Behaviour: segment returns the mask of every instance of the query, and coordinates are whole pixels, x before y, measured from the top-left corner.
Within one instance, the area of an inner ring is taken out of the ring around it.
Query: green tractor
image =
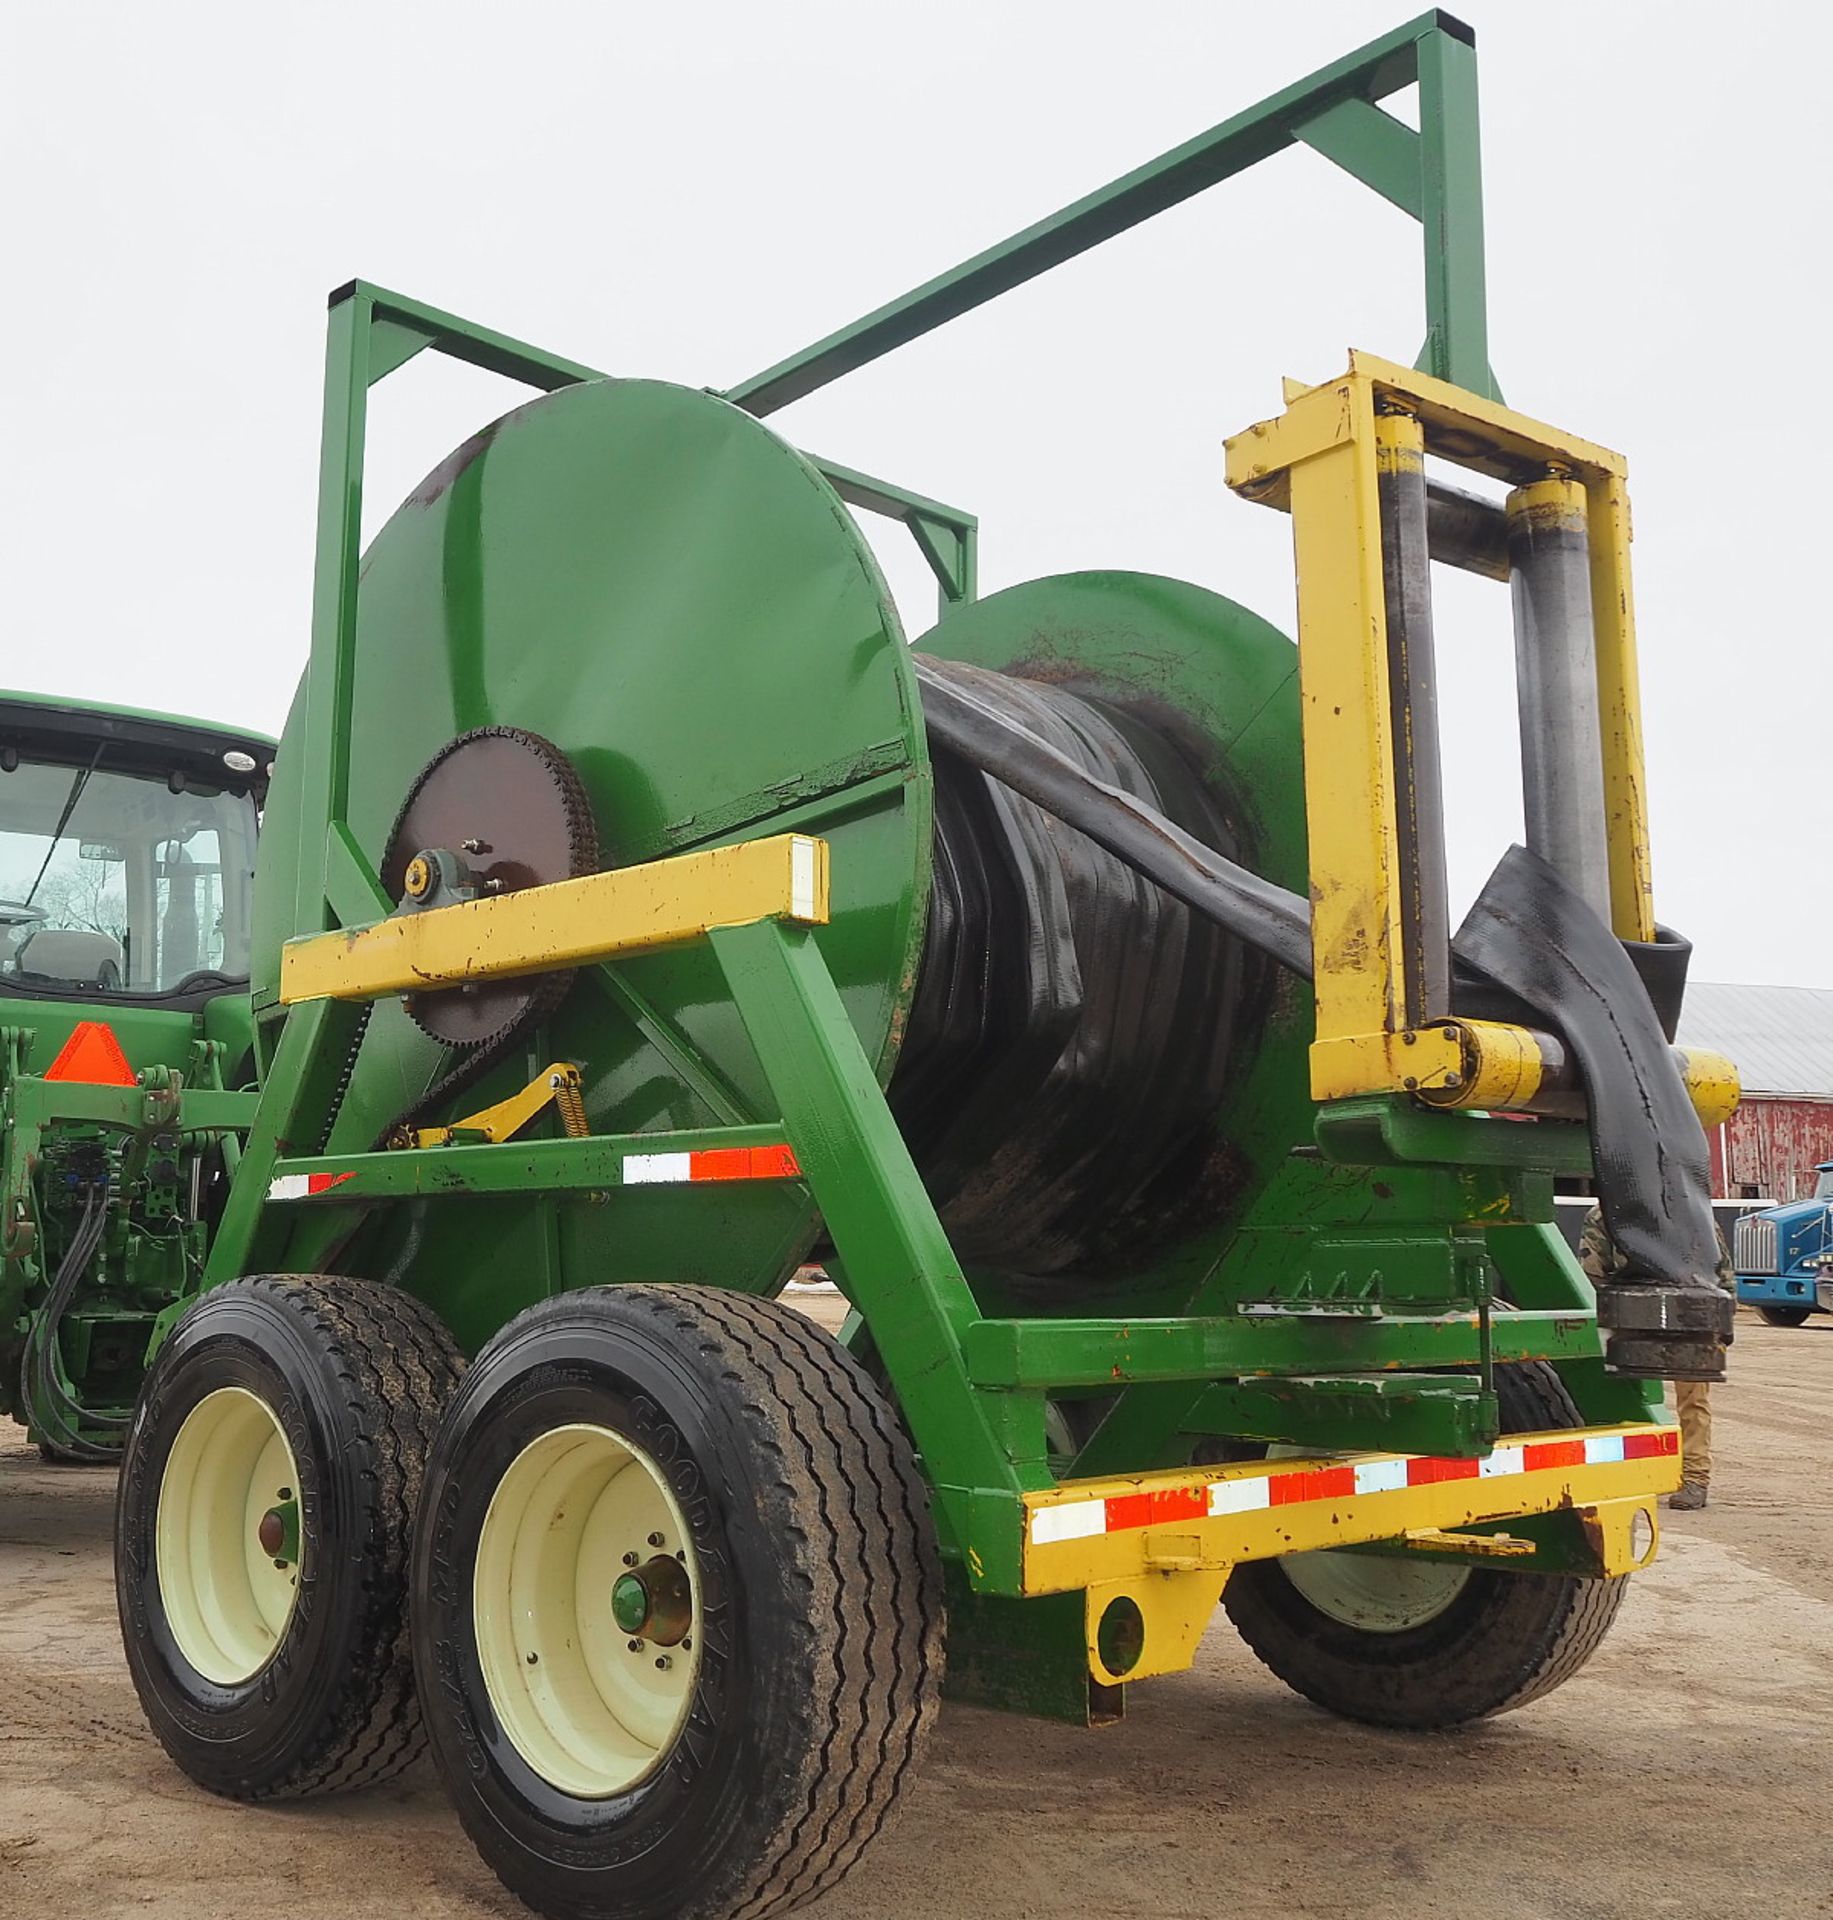
[[[158,1313],[195,1288],[252,1110],[252,1028],[247,983],[255,841],[273,741],[199,721],[0,692],[0,1373],[0,1409],[24,1425],[48,1461],[105,1464],[117,1461]]]

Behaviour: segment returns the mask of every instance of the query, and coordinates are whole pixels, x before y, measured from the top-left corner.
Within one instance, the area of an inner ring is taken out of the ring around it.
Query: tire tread
[[[1629,1576],[1606,1579],[1478,1571],[1475,1579],[1512,1584],[1494,1590],[1505,1600],[1517,1591],[1513,1583],[1531,1583],[1546,1604],[1534,1629],[1511,1642],[1505,1631],[1471,1635],[1471,1643],[1459,1656],[1458,1689],[1449,1689],[1443,1660],[1435,1673],[1424,1663],[1409,1665],[1385,1635],[1368,1634],[1369,1654],[1354,1664],[1320,1650],[1301,1624],[1306,1607],[1275,1561],[1243,1563],[1224,1588],[1223,1606],[1255,1658],[1295,1691],[1332,1713],[1369,1723],[1422,1730],[1448,1727],[1513,1710],[1548,1694],[1578,1671],[1601,1644],[1626,1596]],[[1543,1363],[1521,1363],[1504,1369],[1505,1421],[1510,1431],[1549,1431],[1583,1424],[1556,1371]]]
[[[286,1771],[240,1778],[214,1765],[201,1783],[231,1799],[260,1802],[306,1798],[375,1784],[397,1776],[420,1756],[426,1744],[414,1684],[406,1593],[414,1513],[434,1432],[446,1401],[463,1371],[463,1358],[440,1318],[414,1297],[382,1283],[331,1275],[257,1275],[231,1284],[245,1297],[261,1300],[303,1333],[342,1400],[341,1422],[348,1447],[370,1489],[359,1589],[359,1652],[308,1742],[311,1750]],[[129,1662],[155,1731],[163,1727],[136,1661]],[[159,1731],[172,1756],[190,1772],[188,1753]],[[220,1288],[202,1300],[221,1299]]]

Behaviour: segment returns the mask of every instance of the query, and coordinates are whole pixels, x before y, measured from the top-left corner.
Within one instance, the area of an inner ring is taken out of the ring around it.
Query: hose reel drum
[[[1300,997],[1259,957],[1072,830],[928,744],[914,661],[871,551],[817,473],[763,425],[712,396],[645,381],[567,387],[509,415],[444,463],[382,529],[365,565],[349,750],[352,831],[387,879],[405,867],[404,797],[426,794],[455,737],[503,726],[552,744],[586,799],[604,866],[785,829],[820,833],[832,846],[833,908],[822,951],[937,1195],[965,1260],[1025,1291],[1151,1286],[1200,1255],[1253,1182],[1261,1151],[1230,1117],[1245,1099],[1264,1117],[1271,1051],[1302,1047]],[[1304,884],[1293,649],[1272,627],[1220,596],[1170,579],[1099,573],[1031,583],[960,610],[921,644],[932,655],[967,663],[1027,724],[1243,865],[1293,888]],[[545,1018],[542,1057],[579,1059],[595,1130],[682,1126],[764,1112],[748,1046],[704,953],[679,949],[585,981]],[[670,1271],[743,1267],[761,1291],[806,1253],[816,1225],[805,1202],[781,1190],[749,1191],[647,1234],[568,1211],[557,1220],[561,1262],[603,1278],[636,1277],[666,1244]],[[331,1144],[368,1143],[451,1070],[438,1044],[396,1008],[379,1007],[355,1060]],[[277,762],[256,911],[256,993],[271,998],[294,907],[299,747],[308,680]],[[505,803],[481,768],[474,790],[440,802],[484,840]],[[513,1286],[541,1224],[494,1221],[499,1283]],[[447,585],[454,573],[482,578],[487,619],[466,624]],[[454,1229],[429,1218],[423,1259]]]

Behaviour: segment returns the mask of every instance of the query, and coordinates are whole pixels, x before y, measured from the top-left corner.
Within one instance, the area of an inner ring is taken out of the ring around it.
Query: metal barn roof
[[[1745,1093],[1833,1099],[1833,989],[1760,986],[1689,982],[1678,1034],[1679,1044],[1709,1047],[1727,1055],[1736,1064]]]

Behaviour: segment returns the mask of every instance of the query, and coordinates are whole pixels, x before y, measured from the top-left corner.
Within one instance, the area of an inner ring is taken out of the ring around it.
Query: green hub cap
[[[649,1616],[649,1594],[641,1578],[634,1574],[626,1574],[618,1580],[612,1594],[612,1615],[620,1630],[628,1634],[640,1634],[647,1625]]]
[[[683,1562],[667,1555],[658,1555],[639,1571],[621,1575],[612,1591],[611,1604],[613,1619],[621,1631],[645,1638],[664,1648],[679,1645],[691,1633],[693,1603],[691,1587]]]

